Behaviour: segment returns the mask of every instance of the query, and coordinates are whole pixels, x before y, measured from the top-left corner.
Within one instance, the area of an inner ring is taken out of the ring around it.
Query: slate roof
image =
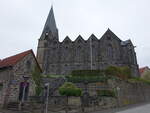
[[[26,56],[30,54],[32,54],[34,57],[37,63],[37,64],[41,71],[42,71],[39,65],[33,52],[32,49],[30,50],[28,50],[24,52],[17,54],[13,56],[8,57],[4,59],[1,59],[0,62],[0,68],[8,67],[13,66],[16,64]]]
[[[43,30],[42,35],[46,33],[47,32],[51,32],[52,34],[57,32],[57,29],[54,15],[53,6],[51,8],[48,16]]]

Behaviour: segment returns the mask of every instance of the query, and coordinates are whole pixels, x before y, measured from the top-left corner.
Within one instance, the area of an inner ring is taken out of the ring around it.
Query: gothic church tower
[[[49,52],[51,48],[54,48],[53,44],[55,43],[56,44],[57,42],[57,45],[59,41],[58,30],[56,26],[55,18],[54,16],[53,7],[51,7],[50,11],[45,24],[44,28],[38,43],[37,55],[37,59],[40,65],[44,72],[45,73],[49,72],[48,71],[48,62],[50,57],[52,59],[54,57],[56,56],[51,56],[51,53]]]

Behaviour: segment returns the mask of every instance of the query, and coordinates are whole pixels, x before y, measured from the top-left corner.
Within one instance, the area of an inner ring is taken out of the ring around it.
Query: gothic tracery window
[[[108,58],[113,59],[113,49],[111,45],[108,45],[107,52],[107,54]]]

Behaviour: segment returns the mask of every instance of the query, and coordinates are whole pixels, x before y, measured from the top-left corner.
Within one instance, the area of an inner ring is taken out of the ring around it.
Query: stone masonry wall
[[[99,39],[95,36],[92,34],[89,38],[88,40],[85,40],[79,35],[74,42],[68,36],[61,42],[56,38],[49,34],[48,37],[43,38],[42,36],[39,40],[37,55],[37,57],[38,61],[45,73],[46,74],[53,74],[64,75],[69,74],[74,70],[87,70],[91,69],[91,53],[92,55],[92,69],[104,69],[109,66],[113,65],[114,66],[128,66],[131,68],[133,77],[134,76],[139,76],[138,67],[135,50],[133,45],[131,41],[127,40],[128,41],[123,41],[118,38],[113,32],[108,29],[103,36]]]
[[[20,83],[24,81],[23,76],[28,76],[29,78],[28,83],[29,81],[29,96],[31,96],[35,95],[35,84],[33,80],[31,75],[34,68],[36,64],[36,62],[32,54],[30,54],[26,56],[19,62],[13,67],[13,72],[14,76],[13,81],[14,81],[11,85],[10,87],[11,91],[10,95],[9,96],[9,101],[7,102],[17,102],[18,100],[19,95],[19,91]]]
[[[0,75],[0,82],[2,85],[1,89],[0,90],[0,105],[3,105],[4,104],[6,99],[8,99],[8,96],[10,92],[10,80],[14,78],[13,77],[12,68],[11,67],[1,70]]]
[[[119,80],[115,81],[117,80],[108,80],[108,84],[103,83],[99,82],[95,83],[89,83],[85,85],[84,83],[79,83],[75,84],[78,85],[76,86],[83,89],[83,92],[87,91],[88,92],[90,97],[97,97],[97,90],[114,90],[118,91],[116,93],[117,98],[113,98],[117,101],[113,103],[116,105],[114,106],[123,106],[125,105],[138,103],[150,101],[150,85],[143,83],[132,83],[125,81]],[[56,98],[53,100],[53,97],[51,99],[51,104],[53,104],[55,103],[53,102],[52,101],[56,100],[59,102],[61,101],[62,101],[62,99],[59,101],[59,99],[54,96]],[[56,94],[58,95],[56,96],[60,96],[57,90],[53,93]],[[106,96],[105,98],[107,98]],[[107,100],[109,100],[108,98]]]

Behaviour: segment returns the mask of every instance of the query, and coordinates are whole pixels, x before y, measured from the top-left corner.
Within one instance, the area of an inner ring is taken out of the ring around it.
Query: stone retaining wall
[[[139,103],[144,102],[150,101],[150,85],[143,83],[132,83],[125,81],[117,80],[109,80],[107,84],[98,82],[96,83],[89,83],[85,85],[84,83],[77,83],[76,85],[81,88],[83,89],[83,91],[87,90],[89,94],[90,97],[97,97],[97,90],[104,90],[102,89],[111,90],[116,90],[116,98],[104,97],[100,97],[100,99],[98,103],[104,103],[106,106],[111,103],[113,104],[111,106],[116,106],[120,107],[126,105]],[[56,103],[56,104],[65,102],[65,97],[57,96],[58,97],[53,96],[52,98],[51,96],[50,104],[52,104],[52,105]],[[89,99],[89,104],[93,102],[95,100]],[[71,101],[73,101],[78,102],[75,99],[77,97],[73,97],[75,98]],[[113,103],[112,102],[112,98],[113,99]],[[98,105],[103,105],[101,104],[100,104]]]

